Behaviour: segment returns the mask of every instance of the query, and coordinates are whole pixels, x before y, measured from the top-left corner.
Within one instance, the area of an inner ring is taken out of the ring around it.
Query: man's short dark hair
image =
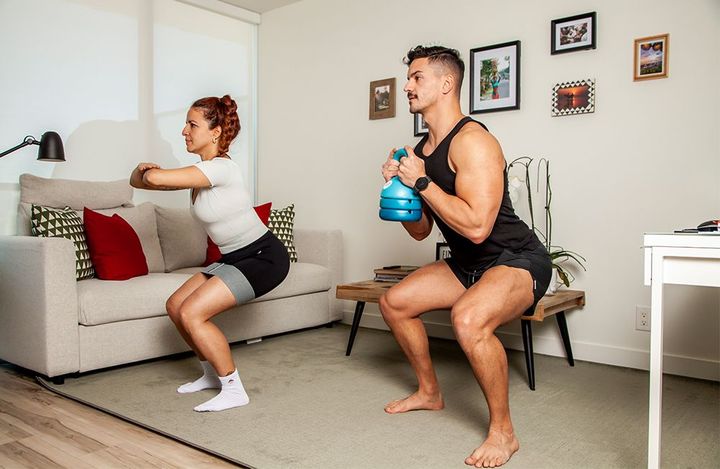
[[[403,62],[409,66],[415,59],[424,58],[428,58],[429,63],[434,63],[438,62],[449,69],[451,73],[456,76],[457,84],[457,93],[459,95],[464,75],[465,66],[458,50],[440,46],[431,46],[427,47],[419,45],[409,51]]]

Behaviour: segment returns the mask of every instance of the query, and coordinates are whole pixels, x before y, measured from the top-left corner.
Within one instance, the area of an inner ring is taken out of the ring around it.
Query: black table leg
[[[566,320],[564,312],[558,312],[556,316],[557,323],[561,334],[568,361],[570,366],[574,366],[574,360],[572,352]]]
[[[531,390],[535,390],[534,361],[532,340],[531,321],[527,320],[521,320],[522,337],[524,348],[527,372],[528,374],[529,387]]]
[[[364,308],[365,302],[361,301],[357,301],[353,321],[349,338],[346,352],[346,356],[350,355],[360,322]]]

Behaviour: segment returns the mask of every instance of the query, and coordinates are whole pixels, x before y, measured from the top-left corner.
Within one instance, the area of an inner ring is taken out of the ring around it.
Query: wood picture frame
[[[645,37],[634,40],[634,64],[633,81],[639,81],[663,78],[668,78],[669,58],[669,33]]]
[[[556,84],[553,89],[552,106],[552,117],[591,113],[595,111],[595,79],[589,78],[587,79]]]
[[[369,119],[372,120],[395,117],[396,109],[396,78],[389,78],[370,82],[369,101]]]
[[[551,21],[551,55],[591,49],[596,49],[597,45],[597,17],[596,12],[590,12],[584,14],[576,15]]]
[[[470,114],[519,109],[520,105],[520,40],[476,48],[470,50]]]

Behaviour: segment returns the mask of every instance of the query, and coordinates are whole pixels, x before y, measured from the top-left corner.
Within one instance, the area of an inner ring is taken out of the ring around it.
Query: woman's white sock
[[[220,388],[221,386],[220,380],[216,372],[212,366],[208,361],[199,361],[203,369],[203,375],[198,379],[193,382],[187,383],[178,387],[177,392],[180,393],[193,393],[202,390],[212,388]]]
[[[220,411],[236,407],[243,406],[249,403],[249,398],[243,386],[236,369],[233,373],[225,377],[218,377],[222,385],[221,391],[218,395],[206,402],[195,407],[194,410],[199,412],[214,411]]]

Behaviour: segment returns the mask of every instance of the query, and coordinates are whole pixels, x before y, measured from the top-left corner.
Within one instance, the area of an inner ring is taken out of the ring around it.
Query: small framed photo
[[[595,109],[595,79],[586,79],[582,80],[556,84],[553,89],[552,104],[552,117],[592,113]]]
[[[371,120],[395,117],[395,107],[396,95],[395,90],[396,78],[389,78],[370,82],[369,103],[369,119]]]
[[[634,41],[634,81],[662,78],[668,78],[669,34],[660,35],[641,38]]]
[[[450,248],[446,242],[437,242],[436,245],[436,261],[448,258],[452,257],[451,256]]]
[[[513,109],[519,109],[520,99],[520,40],[506,43],[476,48],[470,51],[470,114],[508,110]]]
[[[551,54],[557,54],[597,48],[596,47],[596,12],[592,12],[554,20],[551,21]]]
[[[428,129],[427,124],[424,120],[423,115],[419,113],[414,113],[414,136],[418,137],[424,135],[428,133]]]

